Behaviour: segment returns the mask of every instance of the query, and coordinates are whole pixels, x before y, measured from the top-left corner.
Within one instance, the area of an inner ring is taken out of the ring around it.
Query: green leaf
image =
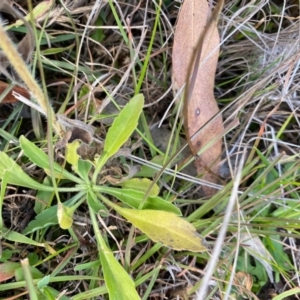
[[[89,175],[91,169],[93,165],[92,164],[90,161],[86,161],[86,160],[79,159],[78,164],[78,174],[86,183],[90,182]]]
[[[76,208],[74,206],[70,207],[68,207],[62,204],[63,203],[58,203],[58,207],[57,214],[59,224],[62,229],[68,229],[72,226],[73,222],[73,219],[72,219],[74,212]]]
[[[80,145],[80,141],[79,140],[75,140],[71,143],[68,143],[66,147],[66,159],[68,163],[72,165],[76,173],[77,173],[78,167],[78,162],[80,157],[77,153],[77,150]]]
[[[5,173],[7,183],[14,185],[25,187],[36,190],[53,191],[53,187],[50,187],[39,183],[34,180],[24,172],[20,166],[4,152],[0,152],[0,179],[3,179]]]
[[[25,229],[24,228],[23,234],[26,235],[33,232],[51,225],[55,225],[58,224],[57,211],[57,205],[56,205],[46,209],[36,216],[34,220],[31,221]]]
[[[23,233],[25,235],[36,231],[42,229],[51,225],[57,225],[58,223],[57,210],[58,212],[58,205],[55,205],[51,207],[42,211],[41,213],[36,216],[34,220],[32,220],[24,230]],[[82,191],[64,203],[65,206],[71,206],[75,204],[81,198],[82,198],[86,191]]]
[[[249,254],[241,252],[243,253],[238,257],[237,268],[237,270],[240,271],[250,274],[251,276],[255,276],[257,279],[256,283],[259,287],[263,287],[268,281],[268,277],[266,271],[266,270],[262,264],[257,260],[253,260]]]
[[[283,300],[289,298],[289,296],[295,295],[299,295],[300,291],[300,288],[298,287],[294,287],[296,288],[293,288],[289,290],[282,293],[281,294],[274,297],[273,300]]]
[[[61,228],[64,229],[68,229],[72,226],[73,222],[73,215],[77,208],[85,201],[86,197],[83,197],[73,205],[66,205],[60,202],[58,204],[58,208],[57,212],[58,222]]]
[[[74,44],[69,45],[71,46],[65,47],[59,47],[55,48],[54,46],[52,49],[52,47],[41,51],[41,55],[45,56],[49,55],[53,55],[56,54],[70,50],[72,50],[72,48],[76,45]]]
[[[0,196],[0,228],[1,230],[4,226],[3,217],[2,218],[2,213],[4,198],[6,194],[6,189],[9,177],[9,174],[6,170],[3,175],[1,183]]]
[[[41,213],[46,207],[49,207],[54,197],[55,193],[54,191],[48,192],[50,191],[46,191],[38,190],[36,196],[36,197],[38,200],[39,201],[35,201],[34,210],[37,215]],[[44,185],[52,187],[52,181],[50,177],[48,176],[46,176],[43,181],[43,183]]]
[[[141,300],[137,293],[135,289],[135,285],[133,281],[121,265],[116,259],[113,253],[108,247],[105,242],[100,232],[95,214],[91,208],[89,208],[90,212],[90,215],[93,226],[98,247],[100,254],[100,258],[105,282],[109,295],[109,300],[117,300],[121,299],[124,300]]]
[[[105,36],[103,28],[101,28],[102,25],[103,27],[103,22],[101,14],[103,13],[101,11],[96,21],[95,26],[99,26],[100,28],[96,28],[93,33],[92,32],[91,38],[95,40],[99,43],[100,43],[104,40]]]
[[[6,262],[11,259],[12,256],[16,253],[18,253],[18,250],[14,250],[7,249],[3,250],[2,251],[2,252],[0,256],[0,262]],[[1,266],[0,269],[1,271]]]
[[[20,278],[18,277],[22,277],[23,280],[21,280],[26,282],[26,287],[28,294],[29,299],[36,300],[40,299],[40,297],[38,295],[39,293],[36,288],[34,283],[32,274],[31,269],[29,264],[29,260],[26,258],[22,260],[21,259],[22,271],[19,269],[16,270],[16,280]]]
[[[32,162],[38,166],[44,169],[46,173],[50,174],[49,158],[44,152],[33,143],[27,139],[26,138],[25,136],[21,136],[19,140],[20,141],[20,145],[25,154],[30,160]],[[82,183],[82,180],[76,176],[75,176],[64,169],[57,163],[53,161],[53,167],[55,175],[56,178],[60,178],[61,179],[66,178],[77,183]]]
[[[50,280],[51,276],[49,275],[45,275],[47,276],[42,277],[40,281],[37,284],[37,286],[39,290],[45,287],[50,283]]]
[[[44,274],[37,269],[37,268],[30,266],[30,271],[33,279],[39,279],[43,278]],[[15,277],[16,281],[23,281],[25,280],[24,273],[22,269],[23,268],[18,268],[15,273]]]
[[[114,300],[122,299],[123,300],[141,300],[135,289],[135,286],[133,281],[115,258],[113,253],[106,246],[100,253],[100,258],[106,286],[108,290],[109,294],[109,299]],[[104,241],[102,245],[103,248]]]
[[[87,201],[88,205],[92,208],[95,213],[99,213],[100,211],[107,212],[106,206],[101,203],[97,197],[93,192],[89,191],[87,195]]]
[[[115,119],[112,125],[109,129],[106,136],[104,148],[103,153],[106,157],[106,161],[110,157],[114,155],[120,148],[128,139],[136,128],[138,123],[138,120],[143,108],[144,102],[144,96],[141,94],[137,94],[139,95],[134,96]]]
[[[157,174],[158,170],[152,167],[147,165],[143,165],[141,168],[141,171],[136,174],[135,176],[138,177],[147,177],[151,178],[155,177],[155,174]],[[163,156],[160,155],[156,156],[150,161],[150,162],[155,164],[159,166],[163,166],[163,165],[166,160],[167,159]]]
[[[269,236],[265,236],[263,240],[265,245],[276,263],[274,266],[275,267],[279,266],[279,269],[282,270],[287,271],[291,271],[292,269],[292,265],[287,254],[285,251],[284,247],[281,242],[280,237],[279,235],[267,235]]]
[[[134,178],[127,180],[120,184],[123,188],[142,192],[145,194],[148,190],[153,182],[150,179],[146,178]],[[148,195],[150,197],[154,197],[158,196],[159,192],[159,186],[156,184],[154,184],[150,191]]]
[[[0,136],[3,137],[4,140],[8,142],[11,141],[17,142],[17,141],[16,137],[12,134],[1,128],[0,129]],[[3,148],[3,143],[4,144],[2,141],[1,147],[0,149],[3,150],[6,148],[4,146]]]
[[[40,247],[45,247],[45,244],[41,243],[39,243],[27,237],[26,236],[15,231],[4,228],[2,228],[2,230],[1,235],[7,240],[20,243],[32,245]]]
[[[70,300],[70,298],[64,295],[62,295],[62,293],[49,286],[48,286],[41,289],[41,293],[43,294],[45,298],[43,299],[48,300],[57,300],[55,299],[64,300]],[[41,300],[43,300],[42,298]]]
[[[194,252],[199,252],[206,251],[206,248],[203,244],[200,236],[193,225],[187,221],[170,212],[151,210],[141,210],[122,208],[108,200],[103,198],[104,202],[115,209],[117,212],[128,220],[136,227],[146,234],[150,238],[155,242],[159,242],[167,246],[176,250],[188,250]]]
[[[138,209],[144,198],[144,192],[134,190],[130,189],[122,189],[110,187],[103,187],[102,192],[113,196],[121,201],[126,204],[134,208]],[[171,212],[177,215],[181,215],[181,211],[173,204],[159,197],[148,197],[143,205],[143,209],[163,210],[166,211]]]

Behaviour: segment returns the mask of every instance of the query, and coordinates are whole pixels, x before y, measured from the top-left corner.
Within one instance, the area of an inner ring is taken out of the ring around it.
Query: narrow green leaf
[[[141,94],[137,94],[139,95],[134,96],[115,119],[112,125],[109,129],[105,140],[104,151],[108,157],[108,158],[115,154],[120,148],[128,139],[136,128],[138,123],[138,120],[143,108],[144,102],[144,96]]]
[[[89,176],[90,172],[91,169],[93,165],[92,164],[90,161],[79,159],[78,164],[78,174],[86,183],[90,182]]]
[[[109,292],[110,299],[114,299],[116,300],[120,299],[125,300],[131,300],[140,299],[135,289],[134,283],[127,273],[115,258],[112,252],[107,248],[100,252],[100,257],[103,269],[106,286]]]
[[[27,139],[26,138],[25,136],[21,136],[19,140],[20,141],[20,145],[25,154],[30,160],[32,162],[38,166],[42,168],[48,173],[50,168],[49,163],[49,157],[39,148],[33,143]],[[56,179],[57,178],[66,178],[77,183],[82,183],[82,180],[76,176],[75,176],[64,169],[57,163],[53,161],[53,167]]]
[[[44,210],[39,214],[35,217],[35,219],[31,221],[25,229],[24,228],[23,234],[26,235],[49,226],[58,224],[58,219],[57,215],[58,207],[59,206],[55,205],[51,207]],[[82,191],[67,201],[63,203],[66,206],[70,206],[74,205],[82,198],[86,191]]]
[[[52,201],[54,197],[55,193],[54,191],[48,192],[50,191],[46,191],[38,190],[36,196],[36,197],[38,200],[39,201],[35,201],[34,210],[37,215],[41,213],[45,208],[51,206]],[[52,181],[50,177],[48,176],[46,176],[43,181],[43,185],[49,186],[52,187]]]
[[[300,291],[300,287],[297,287],[293,288],[289,290],[282,293],[281,294],[274,297],[273,300],[282,300],[286,299],[290,296],[295,295],[299,295]]]
[[[5,130],[4,129],[0,128],[0,136],[4,138],[7,142],[12,141],[16,142],[18,141],[15,137],[15,136]]]
[[[30,222],[23,232],[24,235],[26,235],[33,232],[51,225],[55,225],[58,224],[57,211],[57,205],[56,205],[46,209],[36,216],[35,219]]]
[[[53,187],[51,187],[41,184],[34,180],[24,172],[20,166],[4,152],[0,152],[0,179],[3,179],[5,173],[7,183],[14,185],[25,187],[36,190],[53,191]]]
[[[44,274],[37,269],[37,268],[30,266],[29,268],[32,275],[33,279],[39,279],[43,278]],[[26,280],[25,279],[25,275],[22,269],[23,268],[20,268],[16,270],[15,275],[15,279],[17,282]]]
[[[202,239],[192,224],[182,218],[179,217],[172,213],[163,211],[149,210],[141,210],[122,208],[116,205],[107,199],[102,200],[112,207],[121,215],[131,222],[136,227],[146,234],[150,238],[155,242],[159,242],[175,250],[187,250],[195,252],[199,252],[206,251],[206,247],[202,244]]]
[[[134,208],[138,209],[144,198],[145,193],[140,191],[129,189],[122,189],[110,187],[103,187],[101,192],[106,193],[115,197],[124,203]],[[147,209],[160,210],[171,212],[177,215],[181,215],[181,210],[173,204],[159,197],[148,197],[143,205],[143,209]]]
[[[92,34],[91,35],[91,39],[93,39],[100,43],[104,40],[105,37],[104,30],[100,27],[104,25],[104,23],[102,17],[103,13],[100,12],[100,13],[95,23],[95,26],[99,26],[99,28],[96,28]]]
[[[40,289],[40,290],[45,287],[50,283],[50,277],[51,279],[50,275],[46,275],[46,276],[41,277],[41,279],[37,284],[38,289]]]
[[[106,136],[103,152],[101,156],[95,160],[96,168],[91,181],[95,184],[97,183],[97,178],[98,174],[109,158],[114,155],[127,140],[136,128],[138,123],[138,120],[143,108],[144,102],[144,96],[141,94],[137,94],[139,95],[134,96],[115,119],[112,125],[109,129]]]
[[[271,235],[272,234],[268,235],[263,238],[263,243],[266,247],[270,253],[276,263],[276,265],[274,265],[274,268],[278,268],[277,267],[281,270],[287,271],[287,272],[292,270],[292,263],[291,263],[288,255],[285,251],[284,247],[281,242],[280,237],[280,236],[275,234]]]
[[[25,281],[26,281],[26,288],[28,293],[29,299],[33,300],[37,300],[39,299],[35,285],[33,281],[33,277],[31,271],[29,262],[28,258],[24,258],[26,259],[21,260],[22,269]],[[20,275],[20,272],[19,273]]]
[[[9,175],[7,171],[5,171],[3,175],[1,183],[0,196],[0,230],[4,227],[3,216],[2,218],[2,213],[4,198],[6,194],[6,188],[8,183]]]
[[[147,192],[153,181],[147,178],[134,178],[127,180],[120,184],[123,188],[128,189],[139,191],[143,192],[144,194]],[[159,186],[156,184],[155,183],[151,190],[148,194],[149,197],[154,197],[158,196],[159,192]]]
[[[100,211],[107,212],[106,206],[102,204],[97,197],[93,192],[89,191],[87,194],[87,201],[88,205],[92,208],[95,213],[99,213]]]
[[[53,288],[49,286],[42,288],[41,293],[43,294],[44,298],[40,300],[58,300],[56,299],[63,300],[70,300],[72,299],[64,295],[63,296],[61,291],[58,291]]]
[[[116,259],[113,253],[108,247],[105,242],[100,232],[96,218],[94,212],[90,207],[90,214],[100,254],[100,258],[106,286],[108,290],[110,300],[120,300],[118,299],[127,300],[140,300],[140,298],[136,291],[134,282],[133,281],[121,265]]]
[[[44,247],[46,246],[42,243],[39,243],[15,231],[4,228],[2,228],[2,236],[7,240],[20,243],[28,244],[40,247]]]
[[[52,55],[67,51],[72,49],[75,45],[76,44],[71,44],[70,46],[66,47],[60,47],[54,48],[56,47],[46,49],[41,51],[41,55],[45,56],[50,55]]]

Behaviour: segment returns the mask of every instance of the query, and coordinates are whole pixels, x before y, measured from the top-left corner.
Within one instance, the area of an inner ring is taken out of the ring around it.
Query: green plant
[[[290,17],[291,7],[280,6],[278,1],[256,1],[240,6],[237,1],[226,1],[220,15],[218,30],[222,39],[220,54],[214,92],[224,118],[223,144],[230,169],[221,184],[213,187],[219,189],[216,195],[205,198],[196,191],[208,183],[193,175],[187,176],[179,171],[184,164],[192,168],[194,158],[185,152],[180,108],[183,103],[165,110],[173,98],[168,89],[170,85],[172,34],[178,24],[178,4],[173,1],[48,1],[42,3],[43,9],[26,15],[24,24],[21,18],[3,27],[18,38],[32,32],[31,40],[37,51],[30,52],[22,68],[31,62],[23,86],[30,90],[37,109],[48,118],[47,140],[44,140],[46,125],[42,116],[39,123],[22,120],[22,105],[15,104],[12,114],[0,120],[0,171],[1,175],[0,208],[0,298],[62,299],[83,300],[89,299],[132,298],[152,299],[159,294],[161,298],[208,299],[216,298],[255,299],[271,284],[287,287],[275,299],[283,299],[299,292],[297,277],[297,245],[299,237],[299,119],[297,107],[298,73],[294,67],[297,57],[298,20]],[[22,9],[29,11],[42,1],[22,1]],[[164,121],[164,131],[152,129],[152,122]],[[78,133],[78,127],[81,131],[80,139],[67,143],[70,134]],[[109,102],[115,104],[116,110],[100,110]],[[209,135],[201,150],[206,151],[212,141]],[[15,74],[22,78],[22,70],[14,64]],[[62,137],[54,149],[56,138],[53,131]],[[21,55],[23,47],[20,43],[15,47]],[[246,161],[242,169],[237,166],[237,162]],[[296,28],[287,30],[284,26],[293,24]],[[12,46],[5,42],[6,50],[10,52]],[[143,100],[142,92],[147,99],[142,112]],[[108,116],[115,124],[105,123]],[[184,50],[178,61],[187,56]],[[121,107],[129,102],[128,106],[120,113]],[[205,246],[196,231],[205,239]],[[6,100],[6,90],[0,98]],[[79,2],[88,4],[83,7],[78,6]],[[143,167],[138,173],[137,164]]]
[[[200,237],[196,235],[196,229],[189,223],[178,216],[182,214],[175,205],[159,197],[159,188],[155,183],[149,192],[152,181],[148,179],[134,178],[122,182],[119,188],[99,184],[99,174],[110,158],[114,156],[131,135],[136,128],[140,114],[142,110],[144,101],[142,95],[138,94],[130,101],[115,119],[107,134],[102,153],[92,161],[82,159],[77,153],[80,142],[76,140],[67,146],[67,152],[66,156],[67,162],[73,167],[74,175],[57,163],[52,164],[57,188],[37,182],[31,178],[4,152],[0,152],[0,177],[2,181],[2,189],[3,193],[7,184],[11,184],[25,187],[45,193],[51,193],[56,192],[58,204],[54,205],[49,201],[42,209],[37,201],[36,205],[37,215],[36,220],[32,221],[24,231],[24,235],[31,234],[50,225],[59,224],[62,229],[70,229],[73,222],[73,215],[77,208],[85,201],[88,205],[91,219],[98,245],[100,259],[106,286],[110,295],[111,299],[126,299],[138,299],[132,280],[114,257],[99,229],[96,214],[101,213],[105,215],[107,211],[104,204],[113,209],[145,233],[153,240],[178,250],[188,250],[196,252],[205,250]],[[48,157],[43,151],[23,136],[20,136],[20,146],[29,160],[29,163],[33,163],[49,173],[50,167]],[[60,199],[63,192],[72,192],[75,196],[63,203]],[[107,198],[105,194],[114,196],[122,202],[125,206],[116,205]],[[10,241],[11,232],[5,237]],[[6,230],[2,224],[2,231]]]

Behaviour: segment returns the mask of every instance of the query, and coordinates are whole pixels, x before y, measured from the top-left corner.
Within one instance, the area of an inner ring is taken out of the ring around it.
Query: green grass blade
[[[33,279],[30,268],[29,262],[27,258],[23,260],[22,259],[21,263],[23,271],[24,276],[26,281],[26,284],[30,299],[33,300],[39,300],[38,296],[36,292],[35,284],[33,283]]]

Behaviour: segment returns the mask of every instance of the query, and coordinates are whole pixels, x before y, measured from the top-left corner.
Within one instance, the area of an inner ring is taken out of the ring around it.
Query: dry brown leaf
[[[208,124],[204,124],[219,112],[218,106],[214,97],[214,82],[219,52],[219,36],[216,23],[206,0],[185,0],[181,8],[179,15],[175,33],[172,58],[173,64],[173,76],[174,86],[179,89],[191,78],[190,83],[187,83],[186,101],[184,113],[184,121],[186,136],[192,152],[195,156],[203,147],[210,144],[214,138],[221,136],[224,129],[222,123],[222,117],[219,116]],[[195,162],[198,174],[204,174],[202,178],[207,181],[216,183],[218,174],[222,143],[221,137],[219,138],[206,150],[205,150]],[[209,187],[203,186],[204,195],[211,196],[217,191]],[[203,125],[206,125],[200,133],[193,136]],[[218,4],[218,8],[222,7]]]
[[[16,92],[24,97],[28,99],[30,98],[30,95],[28,91],[22,87],[18,86],[14,86],[12,90],[5,96],[1,102],[2,104],[7,103],[14,103],[18,101],[12,94],[13,91]],[[1,98],[1,94],[11,85],[5,82],[1,81],[0,81],[0,96]]]

